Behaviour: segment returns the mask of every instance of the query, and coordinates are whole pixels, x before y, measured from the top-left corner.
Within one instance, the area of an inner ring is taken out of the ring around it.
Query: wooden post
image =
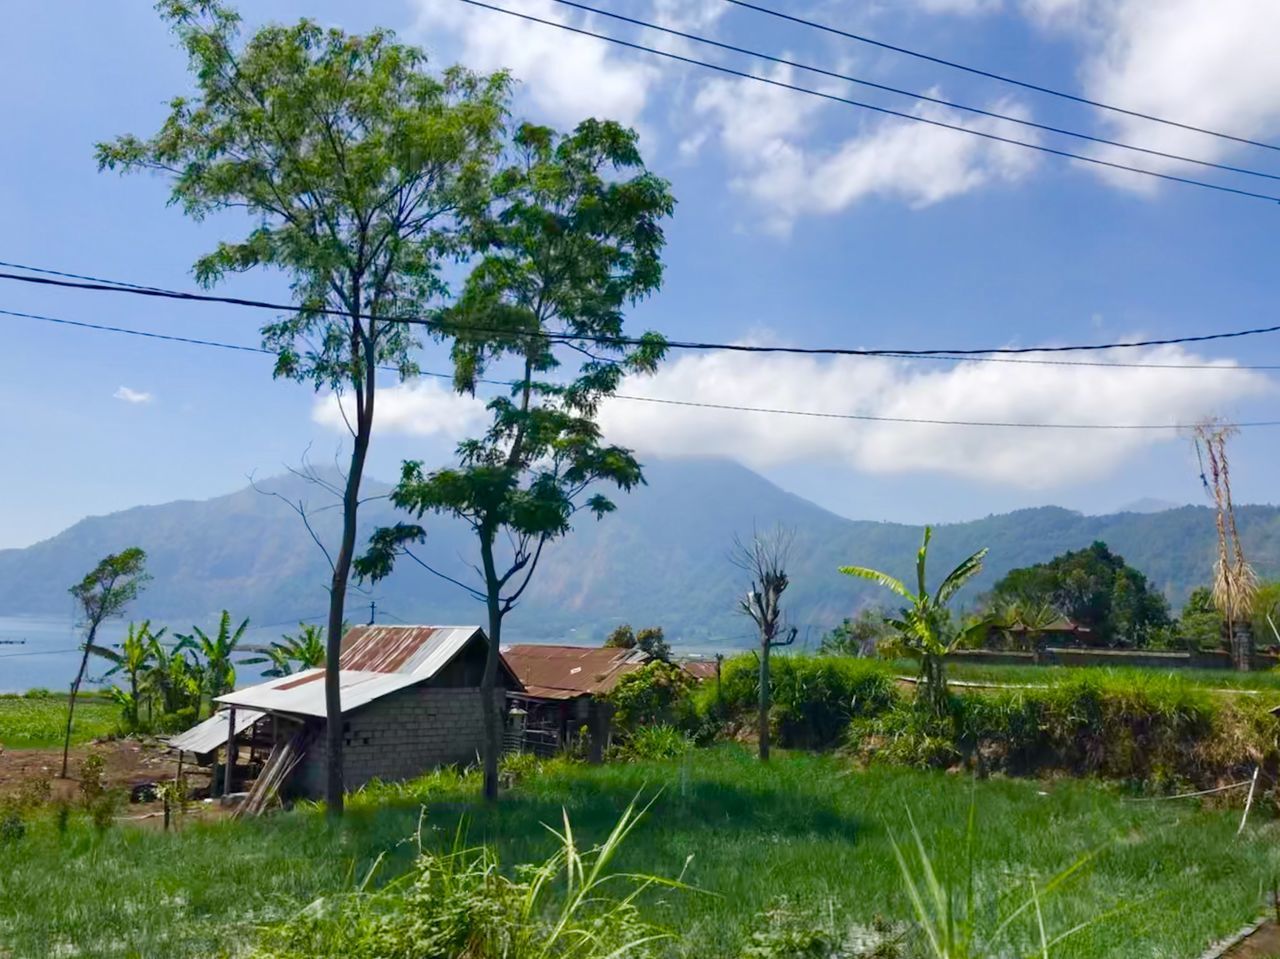
[[[717,712],[723,717],[724,709],[721,681],[722,675],[722,665],[724,658],[724,653],[715,653],[715,660],[716,696]]]
[[[180,813],[184,811],[186,798],[183,776],[184,750],[178,750],[178,761],[175,782],[176,787]]]
[[[230,795],[232,790],[236,746],[235,741],[235,729],[236,711],[235,706],[229,706],[228,711],[228,736],[226,750],[226,762],[224,773],[222,794],[224,798]]]
[[[1241,822],[1236,835],[1240,835],[1244,830],[1254,797],[1255,790],[1260,767],[1255,766],[1251,781],[1246,803]]]

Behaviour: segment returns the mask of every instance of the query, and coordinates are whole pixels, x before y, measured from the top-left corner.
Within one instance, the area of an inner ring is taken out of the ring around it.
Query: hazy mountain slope
[[[872,565],[907,578],[921,534],[917,526],[847,520],[780,489],[750,470],[724,460],[680,460],[649,464],[649,486],[619,499],[619,511],[599,522],[584,518],[569,538],[549,548],[525,602],[507,621],[510,636],[598,639],[616,622],[663,624],[674,637],[695,640],[743,638],[747,624],[733,612],[736,598],[748,584],[727,559],[733,535],[780,524],[795,530],[788,609],[793,622],[815,634],[881,593],[835,572],[841,564]],[[210,500],[141,507],[83,521],[28,549],[0,551],[0,615],[70,613],[66,589],[106,553],[136,544],[148,550],[153,580],[133,614],[182,624],[209,619],[224,606],[263,625],[322,613],[327,564],[293,511],[279,499],[248,489]],[[991,549],[987,572],[974,588],[980,589],[1008,570],[1102,539],[1147,574],[1176,604],[1208,575],[1215,551],[1212,512],[1193,506],[1159,512],[1089,516],[1047,506],[938,528],[932,564],[938,574],[981,545]],[[478,621],[483,609],[456,587],[407,562],[374,593],[387,616],[419,621]],[[469,529],[456,522],[428,517],[423,556],[458,578],[468,578],[475,549]],[[1249,554],[1266,575],[1280,570],[1280,511],[1273,507],[1243,507],[1239,517]],[[330,500],[293,476],[259,484],[295,501],[301,497],[317,508]],[[396,516],[389,504],[378,499],[363,509],[365,531]],[[321,538],[334,542],[340,518],[332,508],[313,515]],[[369,597],[352,593],[351,619],[362,619]],[[386,490],[371,482],[369,495]]]

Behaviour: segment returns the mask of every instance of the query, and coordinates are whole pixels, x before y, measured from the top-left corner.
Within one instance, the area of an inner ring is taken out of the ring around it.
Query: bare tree
[[[736,535],[730,557],[732,563],[751,577],[751,587],[738,605],[755,623],[759,634],[760,650],[758,725],[759,758],[768,761],[770,748],[770,652],[772,648],[790,645],[796,638],[796,628],[785,629],[785,638],[780,636],[782,614],[780,600],[790,581],[786,571],[795,531],[779,526],[765,533],[755,532],[747,543]]]
[[[1237,671],[1251,669],[1253,646],[1250,625],[1251,612],[1258,589],[1258,577],[1243,553],[1232,499],[1226,442],[1236,434],[1236,428],[1207,418],[1194,428],[1194,441],[1201,469],[1201,480],[1215,504],[1218,539],[1218,554],[1212,588],[1212,596],[1225,621],[1228,645]]]

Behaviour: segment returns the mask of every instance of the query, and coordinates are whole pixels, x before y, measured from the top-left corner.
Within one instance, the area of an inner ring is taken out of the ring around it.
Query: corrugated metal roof
[[[688,660],[679,664],[683,669],[697,680],[702,681],[716,677],[717,664],[715,661],[699,660]]]
[[[517,644],[501,648],[503,656],[529,695],[538,698],[566,699],[607,692],[613,688],[621,677],[645,664],[651,658],[639,649],[530,644]]]
[[[478,626],[374,626],[353,627],[343,638],[339,675],[342,712],[346,714],[390,693],[432,678],[459,654],[477,634],[483,638],[483,630]],[[232,692],[219,698],[219,702],[294,715],[325,717],[323,668],[317,668]]]
[[[228,710],[223,710],[191,728],[169,739],[169,746],[173,749],[204,755],[212,752],[226,744],[228,737]],[[239,734],[263,717],[264,713],[250,709],[237,709],[235,719],[235,732]]]

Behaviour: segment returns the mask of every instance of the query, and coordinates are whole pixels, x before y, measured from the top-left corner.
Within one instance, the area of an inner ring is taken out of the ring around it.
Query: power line
[[[864,349],[836,347],[799,347],[663,339],[667,348],[694,351],[719,351],[769,354],[867,356],[909,358],[938,356],[952,359],[986,355],[1004,356],[1043,353],[1092,352],[1216,341],[1280,332],[1280,324],[1218,333],[1103,343],[1055,346],[923,349],[899,348]],[[96,292],[112,292],[197,302],[218,303],[288,312],[304,312],[304,308],[291,304],[146,287],[130,284],[124,287],[118,282],[0,261],[2,266],[51,275],[40,277],[0,272],[0,279]],[[586,342],[617,346],[646,344],[647,340],[637,337],[534,331],[522,334],[562,344]],[[356,317],[384,322],[422,325],[447,334],[451,327],[420,317],[389,317],[357,312]],[[342,310],[316,306],[310,312],[347,318],[353,316]],[[498,331],[467,327],[476,332],[499,332],[511,336],[512,330]],[[56,277],[77,277],[75,281]]]
[[[908,90],[739,46],[581,3],[576,0],[553,0],[564,6],[717,48],[839,80],[937,105],[1050,133],[1213,169],[1272,180],[1280,180],[1280,175],[1176,154],[1038,122],[1025,118],[967,105],[940,97]]]
[[[612,43],[621,46],[733,76],[879,113],[958,132],[985,139],[1099,166],[1272,203],[1280,203],[1280,197],[1129,165],[1000,135],[877,105],[798,85],[667,51],[551,20],[497,6],[477,0],[460,0],[469,5]]]
[[[651,397],[625,396],[618,394],[618,398],[658,404],[719,410],[885,423],[946,426],[1034,429],[1137,431],[1186,430],[1194,429],[1194,424],[1139,424],[1041,423],[1008,421],[951,420],[798,410],[735,405]],[[1237,428],[1280,426],[1280,421],[1265,421],[1239,422],[1230,425]]]
[[[1008,421],[955,420],[785,409],[662,398],[617,393],[612,398],[626,401],[692,408],[863,422],[966,427],[1074,430],[1141,431],[1190,430],[1195,424],[1139,424],[1043,423]],[[14,311],[0,310],[0,314],[62,323],[69,326],[178,342],[195,345],[263,353],[272,351],[239,345],[161,335],[119,327],[69,321]],[[1250,428],[1280,426],[1280,421],[1246,421],[1226,425],[1242,428]],[[484,384],[508,386],[517,385],[511,381],[480,379]],[[424,372],[426,376],[451,379],[447,373]]]
[[[911,57],[1037,92],[1101,109],[1238,143],[1280,152],[1280,146],[1185,123],[1142,112],[1124,108],[1063,91],[942,58],[847,31],[825,24],[742,0],[724,0],[736,6]]]
[[[1247,373],[1280,371],[1280,364],[1198,363],[1194,364],[1035,359],[999,356],[961,355],[934,353],[913,355],[893,353],[880,353],[869,356],[857,356],[853,358],[925,360],[962,363],[990,363],[1063,367],[1205,371],[1212,372],[1242,372]],[[88,322],[0,308],[0,315],[33,320],[72,327],[228,350],[275,356],[275,351],[266,348],[201,339]],[[453,380],[452,374],[419,369],[418,376]],[[491,385],[510,386],[514,384],[510,381],[481,378],[477,381]],[[399,374],[399,367],[380,365],[377,369]]]

